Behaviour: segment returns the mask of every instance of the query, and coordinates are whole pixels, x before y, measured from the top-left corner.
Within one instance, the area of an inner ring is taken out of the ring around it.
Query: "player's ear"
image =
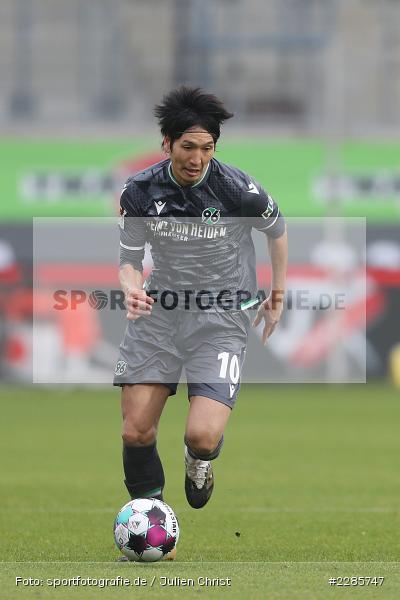
[[[171,144],[170,140],[168,136],[165,136],[163,142],[163,149],[165,153],[169,156],[171,153]]]

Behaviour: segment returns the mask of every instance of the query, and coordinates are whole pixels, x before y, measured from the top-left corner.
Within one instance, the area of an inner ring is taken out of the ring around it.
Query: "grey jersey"
[[[280,237],[285,231],[284,219],[275,201],[258,183],[241,170],[212,159],[202,179],[193,186],[181,187],[172,176],[170,159],[166,159],[128,179],[121,194],[120,207],[121,220],[120,225],[121,263],[128,262],[141,271],[145,244],[149,242],[154,266],[148,285],[150,289],[205,289],[217,292],[224,289],[235,290],[246,290],[253,295],[256,290],[255,254],[251,233],[253,227],[274,238]]]

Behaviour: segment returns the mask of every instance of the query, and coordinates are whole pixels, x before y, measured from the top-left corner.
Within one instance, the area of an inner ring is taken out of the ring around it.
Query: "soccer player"
[[[214,483],[211,461],[217,458],[222,448],[224,430],[238,394],[252,306],[259,304],[253,324],[264,323],[262,339],[264,344],[281,318],[287,259],[287,240],[284,220],[275,201],[247,174],[214,158],[221,124],[232,116],[217,97],[198,88],[182,86],[167,94],[155,109],[161,131],[166,159],[129,178],[124,187],[120,202],[120,282],[125,295],[128,323],[115,370],[114,384],[122,387],[123,445],[123,462],[126,486],[132,498],[151,497],[162,499],[165,474],[156,447],[157,428],[167,398],[175,393],[182,369],[185,368],[190,402],[184,438],[186,498],[193,508],[201,508],[209,501]],[[272,290],[263,301],[256,298],[255,254],[251,234],[253,226],[267,235],[272,268]],[[154,267],[149,279],[143,282],[143,261],[146,242],[150,244]]]

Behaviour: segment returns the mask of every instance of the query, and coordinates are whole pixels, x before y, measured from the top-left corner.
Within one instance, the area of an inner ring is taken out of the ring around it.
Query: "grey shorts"
[[[169,387],[172,395],[176,393],[178,383],[181,379],[183,369],[188,387],[188,396],[202,395],[233,407],[240,387],[240,378],[246,352],[247,336],[250,321],[247,313],[230,311],[218,312],[205,311],[193,312],[181,310],[165,310],[154,303],[152,314],[129,322],[122,342],[114,373],[114,385],[121,386],[125,384],[148,383],[161,383]]]

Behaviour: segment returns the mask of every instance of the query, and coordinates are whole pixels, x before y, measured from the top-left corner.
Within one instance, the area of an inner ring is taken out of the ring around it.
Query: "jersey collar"
[[[206,169],[201,179],[191,186],[184,186],[192,189],[198,187],[206,178],[208,175],[210,170],[210,166],[211,160],[208,164]],[[172,162],[170,161],[167,168],[168,174],[171,180],[174,184],[180,188],[184,187],[180,185],[174,177],[172,171]]]

